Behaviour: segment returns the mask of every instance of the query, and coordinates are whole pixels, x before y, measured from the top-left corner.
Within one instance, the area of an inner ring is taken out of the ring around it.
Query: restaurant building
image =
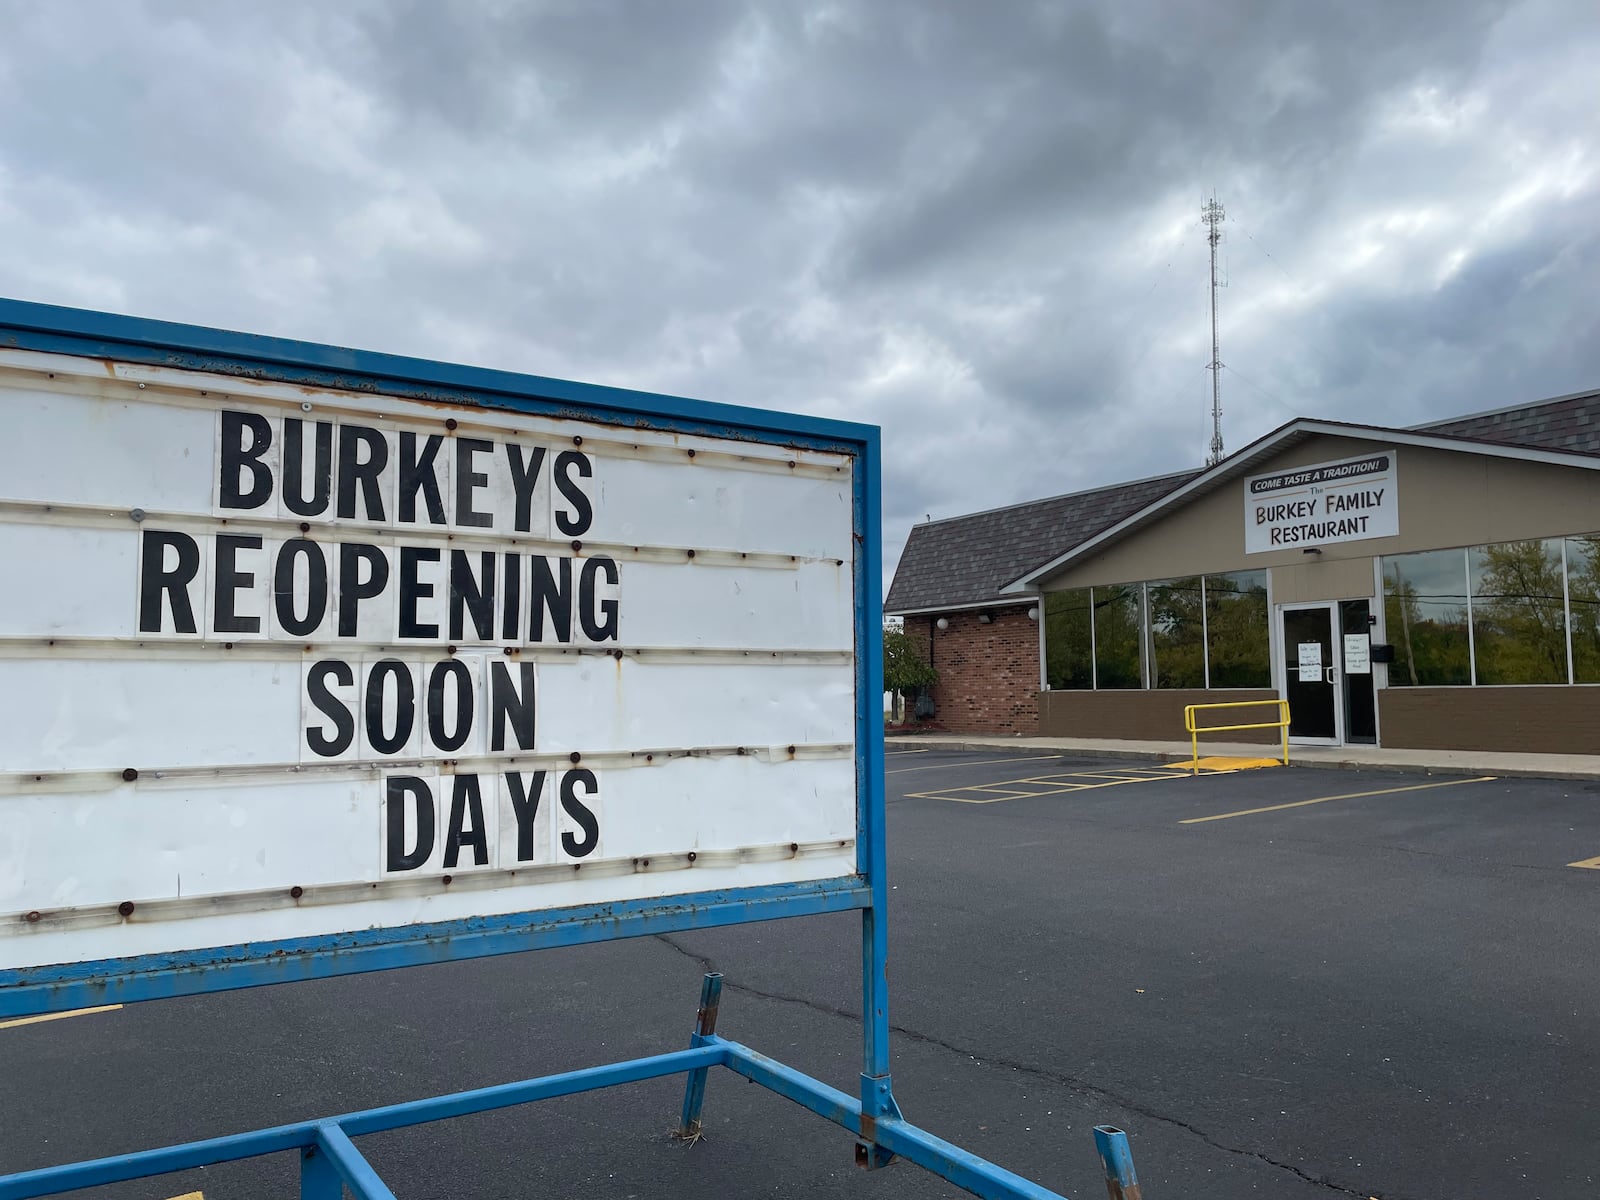
[[[1289,701],[1291,741],[1303,744],[1365,743],[1410,748],[1600,753],[1600,546],[1600,392],[1591,392],[1405,429],[1302,418],[1292,421],[1212,466],[919,525],[910,534],[885,605],[921,641],[941,678],[932,693],[935,724],[951,731],[1166,740],[1182,738],[1184,705],[1282,697]]]

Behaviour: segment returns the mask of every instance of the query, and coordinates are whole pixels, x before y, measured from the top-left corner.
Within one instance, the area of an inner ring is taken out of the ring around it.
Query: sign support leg
[[[856,1165],[869,1170],[887,1166],[895,1155],[879,1145],[876,1125],[881,1118],[901,1119],[902,1115],[893,1096],[889,1060],[889,1032],[886,967],[887,956],[886,911],[883,898],[882,867],[875,873],[873,906],[863,910],[864,1008],[864,1068],[861,1078],[861,1103],[860,1136],[856,1148]]]
[[[709,1068],[698,1068],[688,1073],[679,1129],[675,1136],[692,1144],[702,1136],[701,1112]],[[723,978],[721,973],[711,972],[704,975],[695,1031],[691,1038],[691,1048],[702,1046],[715,1032],[719,1010]]]
[[[1141,1191],[1137,1180],[1126,1133],[1111,1126],[1097,1126],[1094,1130],[1095,1143],[1105,1171],[1109,1200],[1141,1200]]]
[[[300,1149],[300,1200],[343,1200],[343,1182],[330,1157],[317,1146],[308,1144]]]

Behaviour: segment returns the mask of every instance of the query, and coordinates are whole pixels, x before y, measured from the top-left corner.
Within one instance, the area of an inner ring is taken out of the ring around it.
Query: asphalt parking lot
[[[1072,1197],[1103,1194],[1089,1128],[1106,1121],[1128,1129],[1146,1200],[1240,1197],[1557,1198],[1594,1195],[1600,1164],[1600,1012],[1600,783],[1283,768],[1201,776],[1125,760],[911,751],[890,752],[891,1005],[897,1095],[909,1119]],[[683,1046],[704,969],[727,974],[720,1031],[851,1091],[859,1068],[858,918],[845,914],[150,1004],[0,1029],[0,1173],[322,1115]],[[688,1149],[669,1140],[682,1085],[667,1080],[362,1140],[361,1145],[401,1197],[566,1193],[597,1197],[718,1195],[911,1197],[961,1194],[901,1163],[869,1176],[854,1169],[847,1134],[722,1072],[708,1086],[705,1141]],[[107,1195],[163,1198],[201,1189],[209,1200],[290,1194],[296,1183],[294,1158],[281,1156],[117,1188]]]

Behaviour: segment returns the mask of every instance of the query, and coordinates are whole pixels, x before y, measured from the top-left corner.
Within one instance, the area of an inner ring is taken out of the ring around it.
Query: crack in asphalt
[[[1227,1144],[1183,1119],[1150,1109],[1134,1099],[1066,1074],[1000,1056],[982,1054],[908,1027],[891,1023],[890,1031],[915,1042],[958,1054],[981,1064],[1010,1068],[1106,1101],[1129,1112],[1183,1130],[1213,1148],[1236,1156],[1252,1158],[1277,1169],[1289,1172],[1305,1182],[1339,1194],[1358,1197],[1362,1200],[1419,1200],[1376,1190],[1350,1188],[1324,1177],[1315,1176],[1290,1163],[1283,1162],[1261,1152]],[[860,1013],[788,994],[765,991],[751,985],[734,982],[724,975],[723,987],[759,999],[802,1006],[820,1014],[860,1022]],[[669,935],[657,934],[656,939],[712,973],[720,970],[713,958],[686,947]]]

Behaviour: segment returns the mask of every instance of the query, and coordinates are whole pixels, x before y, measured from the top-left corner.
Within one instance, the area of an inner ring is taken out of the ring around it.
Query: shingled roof
[[[1576,453],[1600,454],[1600,391],[1589,391],[1538,402],[1414,427],[1416,431]]]
[[[1199,472],[1185,471],[917,525],[912,530],[900,558],[884,607],[891,614],[982,605],[986,602],[1016,603],[1016,596],[1000,597],[998,589],[1059,553],[1091,537],[1185,483]]]

